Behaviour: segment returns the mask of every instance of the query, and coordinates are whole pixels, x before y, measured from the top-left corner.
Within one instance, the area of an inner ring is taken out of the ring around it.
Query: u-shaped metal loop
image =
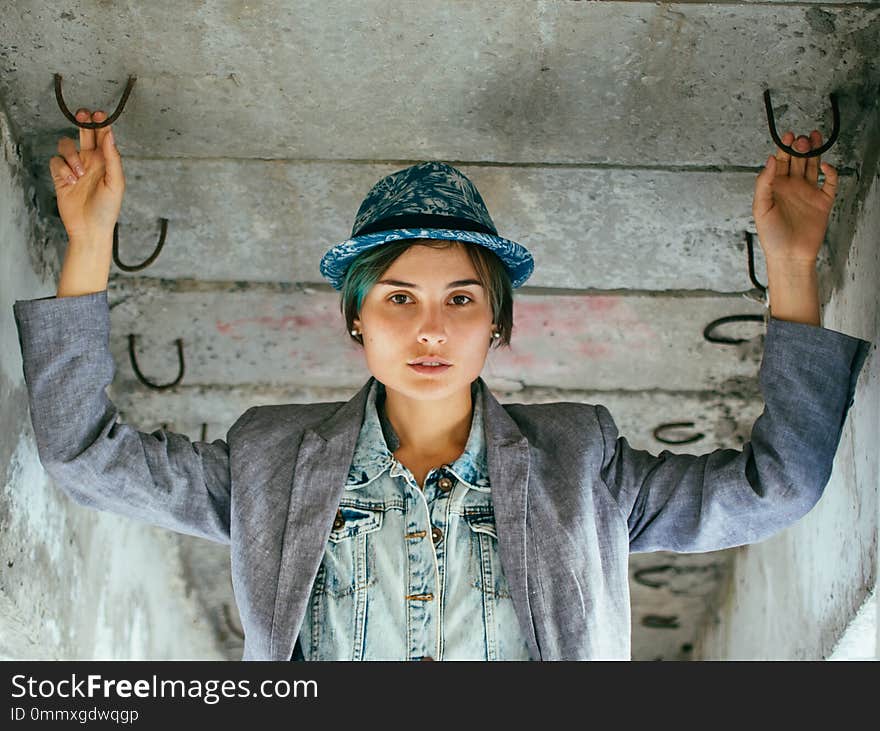
[[[148,380],[141,372],[137,364],[134,348],[135,334],[129,334],[129,354],[132,367],[136,376],[144,385],[157,390],[167,389],[175,386],[182,380],[184,373],[184,365],[183,346],[182,339],[178,338],[175,341],[177,347],[179,363],[179,373],[176,379],[172,382],[164,385],[156,384]]]
[[[641,623],[644,627],[656,629],[679,629],[679,619],[677,615],[658,615],[650,614],[643,617]]]
[[[58,73],[54,73],[54,85],[56,100],[60,109],[67,119],[78,127],[88,129],[96,129],[108,126],[115,122],[122,112],[137,77],[133,75],[129,76],[127,84],[120,101],[115,110],[106,120],[99,122],[81,122],[76,119],[75,115],[71,113],[64,100],[62,90],[62,75]]]
[[[766,287],[758,282],[756,278],[754,262],[754,238],[751,232],[746,231],[745,234],[748,253],[748,268],[750,280],[756,288],[760,289],[763,294],[766,295]]]
[[[800,152],[782,143],[777,131],[770,95],[769,89],[764,91],[764,99],[766,112],[771,136],[778,147],[793,156],[804,158],[819,156],[830,148],[836,141],[839,135],[840,117],[836,95],[833,93],[829,95],[832,107],[833,117],[833,127],[831,135],[825,143],[819,148],[805,152]]]
[[[698,441],[705,436],[701,431],[695,435],[679,440],[671,440],[660,435],[660,431],[671,428],[685,427],[694,428],[694,422],[689,421],[687,422],[671,422],[662,424],[656,427],[652,432],[655,439],[666,444],[686,444]]]
[[[706,340],[716,343],[733,344],[747,343],[747,339],[739,338],[729,338],[711,335],[711,331],[719,325],[730,322],[749,321],[760,322],[764,323],[764,315],[754,315],[749,314],[745,315],[734,315],[719,318],[711,322],[704,328],[703,335]]]
[[[114,262],[118,268],[129,272],[142,270],[151,264],[158,256],[161,251],[165,241],[167,230],[168,219],[160,218],[161,226],[160,237],[157,245],[154,251],[145,261],[140,264],[134,265],[127,265],[121,262],[119,258],[118,223],[114,226],[112,255]]]
[[[671,572],[676,573],[676,567],[668,564],[664,564],[649,567],[645,567],[636,571],[633,576],[635,582],[650,588],[660,588],[665,587],[669,580],[659,580],[646,578],[646,574],[663,573]]]

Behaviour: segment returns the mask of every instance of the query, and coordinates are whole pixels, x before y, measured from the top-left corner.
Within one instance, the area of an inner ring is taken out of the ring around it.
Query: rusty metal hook
[[[633,578],[635,582],[647,587],[654,588],[662,588],[668,583],[668,579],[659,581],[645,578],[646,574],[662,573],[671,572],[676,573],[676,567],[668,564],[646,567],[635,571]]]
[[[766,112],[771,136],[778,147],[793,156],[804,158],[819,156],[830,148],[836,141],[839,135],[840,117],[836,96],[833,92],[829,95],[832,107],[833,117],[833,127],[831,135],[827,141],[819,148],[805,152],[800,152],[789,146],[783,144],[776,129],[769,89],[764,90],[764,99]]]
[[[245,637],[243,630],[240,625],[233,620],[231,609],[228,603],[224,602],[223,605],[223,614],[225,623],[230,633],[244,641]]]
[[[649,615],[645,615],[642,619],[642,625],[649,628],[662,629],[678,629],[680,626],[676,615],[669,616],[655,615],[651,614]]]
[[[747,342],[747,339],[739,338],[729,338],[711,335],[711,331],[717,326],[725,323],[732,322],[745,321],[764,322],[764,315],[752,315],[734,315],[719,318],[711,322],[704,328],[703,335],[705,339],[711,342],[729,344],[738,344]]]
[[[162,385],[156,384],[148,380],[141,372],[137,364],[134,348],[135,334],[129,334],[129,352],[131,364],[137,378],[145,385],[151,388],[159,390],[166,389],[176,386],[181,380],[184,374],[184,365],[183,346],[182,339],[179,338],[175,340],[177,347],[179,363],[179,373],[177,377],[173,382]]]
[[[168,219],[160,218],[161,226],[161,230],[158,243],[154,251],[145,261],[140,264],[134,265],[127,265],[122,263],[119,258],[118,222],[114,227],[112,256],[116,266],[125,271],[136,271],[144,269],[152,263],[158,256],[161,251],[165,241],[167,230]]]
[[[62,87],[62,75],[58,73],[54,73],[54,85],[56,100],[60,109],[67,119],[78,127],[88,129],[96,129],[108,126],[114,122],[118,118],[122,111],[137,78],[136,76],[130,75],[122,97],[116,109],[106,120],[99,122],[81,122],[76,119],[75,115],[71,113],[63,98]]]
[[[671,440],[660,436],[659,432],[665,429],[680,427],[694,427],[694,422],[690,421],[686,422],[672,422],[659,425],[653,431],[653,435],[656,440],[668,444],[686,444],[698,441],[705,436],[702,432],[687,438],[679,440]]]
[[[766,287],[758,282],[756,278],[754,263],[754,256],[753,235],[747,231],[745,232],[748,254],[748,264],[749,276],[751,281],[755,287],[761,290],[762,294],[766,296]]]

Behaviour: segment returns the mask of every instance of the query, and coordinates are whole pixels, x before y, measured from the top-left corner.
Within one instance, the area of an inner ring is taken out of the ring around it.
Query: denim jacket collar
[[[345,488],[352,491],[370,483],[390,468],[395,469],[393,453],[399,446],[399,440],[384,411],[385,385],[373,378],[367,394],[363,421],[359,433]],[[483,426],[483,398],[482,379],[477,379],[471,385],[473,409],[469,435],[464,451],[453,463],[444,467],[458,479],[472,489],[484,492],[491,492],[486,459],[485,436]]]

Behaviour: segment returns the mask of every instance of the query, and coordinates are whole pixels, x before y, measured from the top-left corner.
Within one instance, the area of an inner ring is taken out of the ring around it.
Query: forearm
[[[815,262],[794,263],[782,260],[767,259],[768,285],[771,316],[781,320],[821,326],[817,271]]]
[[[107,289],[112,251],[112,235],[108,237],[73,237],[69,240],[56,293],[57,297],[75,296],[99,292]]]

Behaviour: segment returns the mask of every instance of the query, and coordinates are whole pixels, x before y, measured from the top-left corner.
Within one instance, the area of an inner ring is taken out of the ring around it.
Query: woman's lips
[[[448,365],[428,366],[417,364],[408,364],[410,368],[419,373],[430,374],[438,374],[444,372],[453,366]]]

